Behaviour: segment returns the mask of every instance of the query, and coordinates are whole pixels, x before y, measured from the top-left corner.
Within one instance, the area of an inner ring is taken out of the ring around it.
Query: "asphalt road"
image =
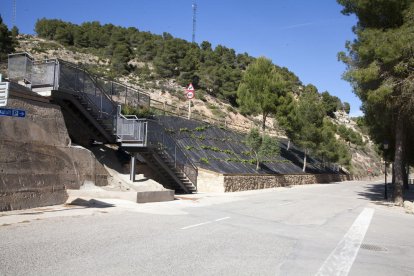
[[[402,208],[390,206],[381,202],[382,185],[378,183],[362,182],[346,182],[337,184],[312,185],[219,195],[209,194],[190,195],[183,199],[172,202],[145,204],[136,204],[113,200],[114,207],[88,208],[78,207],[70,208],[59,206],[16,212],[0,213],[0,275],[349,275],[414,275],[414,215],[405,214]]]

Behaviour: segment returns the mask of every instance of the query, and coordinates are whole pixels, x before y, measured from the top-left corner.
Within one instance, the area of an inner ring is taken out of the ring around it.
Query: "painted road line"
[[[201,223],[188,226],[182,228],[180,229],[184,230],[196,227],[203,225],[209,224],[213,222],[212,221],[209,221]]]
[[[364,238],[372,219],[374,213],[374,209],[370,208],[365,208],[356,219],[353,224],[343,238],[332,252],[325,261],[321,267],[316,275],[318,276],[327,275],[336,275],[347,276],[354,262],[362,242]]]
[[[293,204],[293,202],[285,202],[287,203],[282,203],[278,205],[280,206],[284,206]]]
[[[191,225],[181,228],[181,230],[184,230],[200,226],[208,224],[215,222],[221,221],[224,220],[231,218],[229,217],[222,217],[224,218],[220,218],[213,221],[209,221],[197,224]]]
[[[215,220],[216,222],[228,219],[231,217],[222,217],[224,218],[220,218]]]

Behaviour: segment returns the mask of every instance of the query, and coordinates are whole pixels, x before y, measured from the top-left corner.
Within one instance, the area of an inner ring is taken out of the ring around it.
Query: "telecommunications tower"
[[[195,43],[196,24],[196,20],[197,4],[195,0],[194,0],[192,6],[193,13],[192,32],[192,43]]]
[[[12,26],[16,26],[16,0],[13,0],[12,7]]]

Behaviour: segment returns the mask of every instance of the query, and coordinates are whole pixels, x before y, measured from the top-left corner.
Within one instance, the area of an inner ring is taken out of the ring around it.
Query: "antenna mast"
[[[12,13],[12,26],[16,26],[16,0],[13,0]]]
[[[196,0],[194,0],[192,6],[193,13],[193,17],[192,20],[193,18],[192,33],[192,43],[195,43],[196,24],[196,17],[197,5]]]

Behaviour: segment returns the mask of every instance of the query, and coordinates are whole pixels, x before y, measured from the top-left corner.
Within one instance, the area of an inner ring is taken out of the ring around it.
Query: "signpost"
[[[192,118],[191,117],[191,99],[193,99],[195,95],[195,90],[191,82],[185,91],[186,91],[186,96],[189,101],[187,102],[189,103],[188,108],[189,108],[188,115],[188,119]]]
[[[0,116],[18,117],[23,118],[26,116],[26,111],[22,110],[16,109],[0,108]]]
[[[383,145],[384,151],[384,167],[385,171],[384,169],[385,176],[384,191],[384,199],[388,199],[387,182],[387,163],[385,157],[386,159],[385,155],[385,151],[388,150],[389,145],[388,142],[389,141],[384,141]]]

